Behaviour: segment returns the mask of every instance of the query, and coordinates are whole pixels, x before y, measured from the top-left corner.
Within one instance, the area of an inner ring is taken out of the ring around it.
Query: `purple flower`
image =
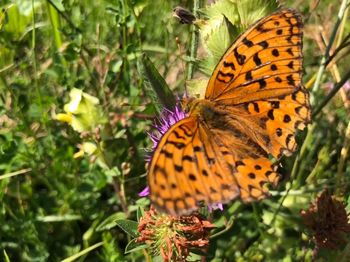
[[[163,109],[163,111],[157,120],[153,125],[153,126],[156,130],[156,131],[149,133],[148,133],[153,143],[152,150],[152,151],[157,147],[158,143],[163,135],[168,131],[170,127],[179,121],[187,117],[187,114],[183,111],[182,110],[181,106],[177,104],[172,112],[171,110],[170,110],[166,108]],[[149,161],[150,159],[151,158],[146,159]]]
[[[141,197],[145,197],[149,195],[150,194],[148,185],[147,187],[146,187],[139,193],[137,194]]]
[[[214,210],[219,209],[222,211],[223,211],[223,205],[222,203],[218,203],[216,204],[208,205],[208,209],[210,213],[211,212]]]

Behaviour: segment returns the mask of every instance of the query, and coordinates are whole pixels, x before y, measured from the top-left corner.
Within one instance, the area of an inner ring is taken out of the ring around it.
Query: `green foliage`
[[[176,99],[173,94],[171,90],[167,85],[164,79],[159,73],[150,60],[144,53],[140,59],[140,72],[148,82],[148,83],[153,89],[156,95],[153,95],[154,98],[158,98],[159,100],[162,104],[162,106],[168,108],[170,111],[176,104]]]
[[[198,52],[201,59],[189,55],[193,25],[181,25],[170,15],[174,6],[181,5],[189,9],[193,7],[193,1],[102,0],[88,1],[37,0],[33,1],[12,0],[0,2],[0,131],[0,261],[7,261],[140,261],[151,260],[147,245],[136,242],[138,221],[149,205],[149,200],[137,195],[147,184],[145,163],[146,149],[153,147],[147,135],[160,108],[174,106],[177,93],[181,96],[187,84],[191,94],[203,93],[207,80],[192,80],[185,83],[185,69],[190,63],[207,76],[235,37],[256,20],[276,10],[279,4],[273,0],[222,0],[201,9],[200,18],[211,22],[198,25],[201,41]],[[314,7],[315,1],[299,1],[297,7],[293,1],[284,1],[286,6],[298,9],[305,18],[304,60],[305,68],[304,82],[312,92],[314,107],[320,109],[308,131],[298,135],[299,153],[282,161],[280,171],[285,177],[280,186],[272,191],[272,198],[252,205],[234,201],[225,206],[224,212],[204,213],[216,226],[212,233],[206,261],[311,261],[315,251],[310,233],[303,225],[299,210],[307,209],[317,194],[327,187],[350,208],[349,184],[350,170],[349,151],[350,147],[349,90],[343,89],[328,99],[329,89],[325,83],[347,82],[349,77],[348,57],[350,24],[346,10],[344,20],[335,28],[339,5],[333,1],[321,1]],[[321,75],[318,87],[311,89],[326,47],[324,43],[332,43],[332,52],[343,43],[344,47]],[[350,247],[348,243],[337,250],[318,250],[318,261],[348,261]],[[72,103],[80,110],[65,110],[64,105]],[[194,262],[202,257],[194,252],[189,256]],[[329,39],[333,28],[337,29],[335,39]],[[151,261],[161,261],[158,256]]]

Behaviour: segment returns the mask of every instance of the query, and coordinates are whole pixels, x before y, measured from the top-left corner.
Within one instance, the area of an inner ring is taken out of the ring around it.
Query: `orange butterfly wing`
[[[196,209],[201,201],[210,204],[222,202],[226,202],[239,193],[237,185],[232,175],[232,170],[225,164],[224,160],[216,159],[218,155],[215,152],[217,145],[210,142],[207,133],[194,117],[188,117],[174,124],[162,138],[155,151],[149,169],[148,182],[150,189],[150,197],[153,204],[159,209],[172,214],[184,214]]]
[[[302,20],[300,15],[294,11],[287,9],[275,13],[260,20],[252,26],[243,34],[234,43],[226,52],[216,67],[212,76],[209,81],[206,91],[205,98],[211,100],[219,101],[224,104],[232,105],[269,98],[292,93],[297,87],[301,86],[302,58]]]
[[[268,158],[268,153],[279,159],[283,154],[288,155],[296,149],[294,136],[297,129],[303,129],[310,120],[310,108],[308,94],[301,84],[302,56],[302,23],[300,15],[292,10],[282,10],[260,20],[238,38],[221,59],[209,81],[205,96],[214,106],[209,111],[221,114],[220,118],[199,121],[198,115],[191,115],[172,126],[162,138],[155,151],[149,168],[148,177],[151,201],[157,208],[172,214],[185,214],[196,209],[201,201],[207,204],[224,203],[238,196],[244,201],[264,198],[268,192],[264,185],[268,182],[274,184],[278,182],[276,167]]]

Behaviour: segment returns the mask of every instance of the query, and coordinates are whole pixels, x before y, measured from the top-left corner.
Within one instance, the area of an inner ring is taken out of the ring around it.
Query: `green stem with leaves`
[[[190,53],[189,58],[190,56],[190,61],[187,68],[186,75],[186,79],[188,80],[192,79],[194,72],[195,65],[194,62],[197,56],[197,52],[199,39],[199,33],[198,28],[194,25],[192,25],[191,41],[190,46]],[[202,0],[194,0],[193,13],[193,14],[197,19],[198,17],[198,11],[203,5]]]

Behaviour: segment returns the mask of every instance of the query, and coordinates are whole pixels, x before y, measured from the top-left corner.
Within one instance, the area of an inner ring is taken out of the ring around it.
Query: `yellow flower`
[[[64,122],[71,124],[72,120],[72,114],[68,113],[67,114],[63,113],[60,113],[56,115],[55,118],[55,119],[59,121]]]
[[[70,102],[64,105],[64,110],[67,114],[57,114],[56,119],[70,124],[74,130],[80,133],[88,131],[93,131],[97,126],[106,122],[106,118],[103,114],[102,109],[99,104],[99,99],[86,93],[79,89],[73,88],[70,92]]]

